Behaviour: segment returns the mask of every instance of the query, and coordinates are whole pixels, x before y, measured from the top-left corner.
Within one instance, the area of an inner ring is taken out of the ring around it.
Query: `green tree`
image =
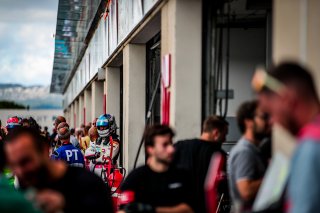
[[[10,101],[0,100],[0,109],[25,109],[27,108],[23,105],[16,103],[12,101]]]

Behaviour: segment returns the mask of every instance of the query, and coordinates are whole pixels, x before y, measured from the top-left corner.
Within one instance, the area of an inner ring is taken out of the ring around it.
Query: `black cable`
[[[223,65],[223,28],[220,28],[220,35],[219,50],[218,69],[218,73],[217,78],[218,82],[217,87],[218,85],[218,90],[220,90],[221,91],[223,87],[222,83],[223,79],[222,77],[223,73],[222,71]],[[220,97],[218,102],[219,110],[220,115],[222,115],[222,101]]]
[[[228,19],[227,28],[227,39],[226,56],[226,71],[225,88],[226,93],[225,100],[225,110],[223,116],[223,118],[226,118],[228,110],[228,105],[229,93],[228,95],[229,89],[229,72],[230,54],[230,3],[228,3],[228,12],[227,21]]]
[[[152,96],[148,110],[147,115],[145,121],[146,125],[148,124],[151,117],[151,112],[153,108],[154,103],[156,94],[160,85],[161,76],[161,72],[159,72],[155,88],[153,92]],[[136,155],[134,164],[133,169],[135,169],[137,165],[137,163],[140,153],[144,140],[143,135],[140,141],[139,147]]]

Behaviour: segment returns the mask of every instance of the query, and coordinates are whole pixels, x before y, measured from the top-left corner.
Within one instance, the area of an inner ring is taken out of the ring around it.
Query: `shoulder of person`
[[[141,166],[131,171],[125,179],[127,181],[133,182],[137,180],[138,181],[145,177],[145,176],[148,172],[150,170],[147,166],[143,165],[145,166]]]
[[[89,185],[94,183],[98,183],[102,182],[103,183],[102,179],[93,173],[83,168],[77,167],[68,167],[67,176],[69,176],[71,179],[80,184],[89,184]]]
[[[177,141],[174,145],[176,148],[181,147],[187,146],[191,146],[195,144],[197,144],[201,141],[199,139],[195,138],[193,139],[188,139]]]

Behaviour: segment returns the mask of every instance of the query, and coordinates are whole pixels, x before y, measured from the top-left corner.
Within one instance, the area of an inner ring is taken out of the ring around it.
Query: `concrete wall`
[[[320,1],[316,0],[274,0],[273,35],[273,58],[275,63],[278,63],[284,60],[294,60],[302,63],[311,68],[318,90],[318,94],[320,91],[320,62],[319,58],[320,54]],[[291,147],[293,143],[292,140],[288,140],[286,134],[281,134],[283,131],[279,128],[275,128],[274,141],[276,149],[285,153],[289,156],[291,153],[286,152],[287,147]]]
[[[84,96],[83,94],[79,96],[79,101],[78,110],[78,114],[77,116],[79,117],[78,121],[79,121],[78,125],[81,126],[83,123],[84,125]]]
[[[232,117],[236,115],[236,112],[241,103],[245,101],[255,99],[255,94],[251,87],[251,83],[252,77],[258,65],[262,65],[265,66],[266,53],[265,50],[266,46],[266,42],[265,38],[266,32],[262,27],[258,29],[230,29],[230,60],[229,89],[234,91],[234,98],[229,100],[228,107],[228,111],[227,116]],[[223,78],[223,90],[225,87],[225,78]],[[219,114],[219,109],[217,109],[217,114]],[[224,110],[224,103],[222,107]],[[225,73],[222,74],[225,76]]]
[[[103,114],[103,104],[104,96],[104,83],[101,81],[94,81],[91,86],[91,90],[92,94],[91,98],[92,103],[91,104],[91,115],[92,119],[96,118]]]
[[[92,115],[91,111],[92,107],[92,96],[91,87],[87,88],[84,92],[84,102],[85,114],[85,118],[84,120],[85,124],[89,124],[87,123],[92,122]]]
[[[146,49],[145,45],[139,45],[129,44],[124,48],[123,55],[123,81],[124,89],[123,93],[124,97],[124,113],[123,117],[124,121],[124,134],[123,138],[124,154],[124,166],[130,170],[133,168],[134,161],[136,153],[138,149],[139,143],[143,133],[145,122],[145,115],[146,111],[145,106],[145,93],[146,56]],[[144,155],[142,150],[139,160],[139,164],[144,164]]]
[[[119,126],[120,110],[120,68],[110,67],[109,66],[106,70],[106,112],[115,116],[116,120]]]
[[[202,6],[202,2],[198,0],[171,0],[162,8],[161,15],[161,52],[162,57],[167,54],[171,54],[172,62],[172,75],[170,113],[170,125],[175,128],[177,135],[176,140],[200,136],[201,124],[201,46],[202,32],[201,28],[202,20],[202,14],[201,10]]]
[[[80,127],[79,114],[79,99],[76,99],[74,102],[74,111],[75,115],[74,113],[75,121],[74,126],[75,128]]]
[[[274,13],[273,54],[273,58],[276,63],[288,59],[300,61],[310,67],[317,82],[318,92],[320,92],[320,62],[319,58],[320,54],[320,12],[320,1],[316,0],[274,0]]]

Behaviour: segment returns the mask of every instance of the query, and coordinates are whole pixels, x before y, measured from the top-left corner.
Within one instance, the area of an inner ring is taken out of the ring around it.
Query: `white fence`
[[[25,118],[33,117],[38,123],[42,128],[46,126],[48,127],[50,132],[52,132],[53,124],[54,121],[57,116],[62,115],[63,115],[63,111],[61,110],[24,110],[0,109],[0,120],[2,121],[2,125],[5,125],[6,121],[9,117],[16,116],[20,117]]]

